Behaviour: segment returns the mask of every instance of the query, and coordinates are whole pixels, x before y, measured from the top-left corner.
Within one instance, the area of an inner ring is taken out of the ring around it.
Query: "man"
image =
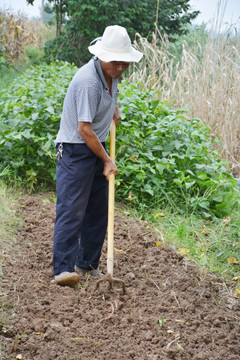
[[[108,137],[111,122],[113,117],[117,125],[120,115],[117,103],[118,89],[118,79],[129,66],[130,62],[139,62],[143,54],[133,48],[129,37],[125,28],[116,25],[105,28],[102,38],[97,38],[95,43],[90,45],[88,49],[95,56],[75,74],[69,86],[64,102],[60,126],[56,141],[57,157],[57,192],[56,215],[54,234],[53,259],[55,282],[60,285],[74,286],[79,280],[78,272],[87,273],[97,277],[100,273],[98,268],[103,244],[107,227],[108,203],[108,180],[111,173],[117,174],[117,167],[106,152],[105,143]]]

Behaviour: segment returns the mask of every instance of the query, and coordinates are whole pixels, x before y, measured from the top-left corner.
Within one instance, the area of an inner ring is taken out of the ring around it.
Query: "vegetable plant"
[[[133,205],[138,206],[143,203],[149,208],[156,208],[169,206],[184,212],[201,212],[206,218],[213,215],[226,216],[237,204],[239,193],[236,182],[228,168],[228,164],[219,156],[216,145],[221,146],[221,142],[216,136],[211,134],[210,129],[202,120],[195,118],[190,120],[186,118],[185,109],[172,109],[166,101],[160,100],[161,94],[153,90],[144,90],[140,84],[132,85],[126,83],[121,86],[120,101],[122,113],[122,119],[117,136],[117,159],[119,175],[117,179],[117,195],[119,199],[128,199]]]
[[[67,63],[59,62],[48,65],[44,64],[31,68],[13,82],[8,92],[4,91],[0,93],[0,157],[2,167],[9,166],[11,170],[11,176],[14,180],[18,179],[27,184],[28,187],[32,188],[37,184],[53,184],[55,177],[55,154],[54,141],[59,127],[59,123],[64,97],[68,86],[77,68]]]

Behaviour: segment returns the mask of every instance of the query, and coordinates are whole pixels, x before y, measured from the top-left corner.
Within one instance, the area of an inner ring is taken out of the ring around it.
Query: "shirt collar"
[[[94,55],[93,59],[96,70],[100,78],[104,85],[104,86],[108,91],[108,88],[104,75],[99,59],[95,56]]]

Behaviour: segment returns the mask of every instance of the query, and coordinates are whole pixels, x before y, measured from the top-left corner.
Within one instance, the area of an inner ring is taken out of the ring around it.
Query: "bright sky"
[[[22,12],[30,17],[40,17],[41,0],[35,0],[34,2],[34,6],[30,5],[27,5],[27,1],[25,0],[0,0],[0,8],[3,9],[10,9],[14,11],[12,12]]]
[[[195,23],[201,24],[202,22],[207,23],[209,27],[213,27],[216,22],[216,17],[221,22],[227,25],[236,25],[239,29],[240,25],[240,0],[190,0],[190,4],[193,10],[200,10],[201,12],[197,18],[194,22]]]
[[[238,28],[240,23],[240,0],[190,0],[190,4],[193,10],[200,10],[201,12],[197,19],[194,23],[200,24],[204,22],[209,24],[209,26],[213,25],[215,18],[216,20],[217,12],[218,8],[220,9],[220,19],[225,7],[223,22],[230,24],[228,25],[238,23]],[[41,0],[34,0],[34,6],[28,5],[27,4],[26,0],[0,0],[0,8],[5,9],[9,8],[16,12],[20,11],[23,12],[30,17],[33,16],[40,16]],[[219,8],[219,4],[221,5]]]

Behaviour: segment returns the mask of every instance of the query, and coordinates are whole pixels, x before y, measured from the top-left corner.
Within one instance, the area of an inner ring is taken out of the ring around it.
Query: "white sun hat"
[[[144,54],[132,47],[130,38],[125,28],[117,25],[112,26],[108,26],[105,30],[102,37],[94,40],[88,48],[89,52],[96,56],[101,60],[105,62],[117,61],[130,62],[139,62]],[[93,45],[91,45],[95,40],[98,41]]]

